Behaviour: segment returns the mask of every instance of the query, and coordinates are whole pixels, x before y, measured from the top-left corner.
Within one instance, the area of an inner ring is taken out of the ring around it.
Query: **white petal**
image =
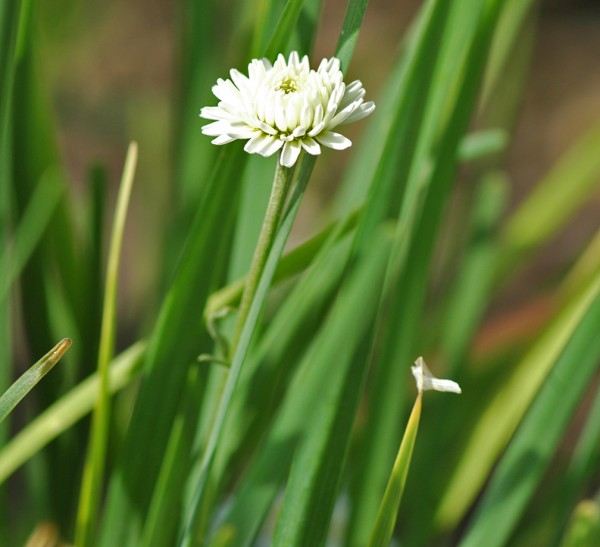
[[[244,94],[250,90],[249,79],[239,71],[235,69],[231,69],[230,74],[233,81],[239,90]]]
[[[313,139],[309,137],[307,137],[301,140],[302,148],[307,152],[312,155],[319,155],[321,152],[321,148],[319,144]]]
[[[245,145],[244,150],[250,153],[255,153],[267,157],[271,155],[281,148],[284,143],[278,138],[262,134],[259,133],[250,139]]]
[[[313,127],[313,129],[307,134],[311,137],[314,137],[320,133],[322,132],[325,127],[325,123],[326,122],[322,121],[320,123]]]
[[[306,134],[306,130],[305,128],[301,126],[297,126],[292,133],[292,135],[294,138],[298,138],[303,136]]]
[[[201,128],[202,133],[209,136],[217,136],[222,134],[227,133],[230,128],[230,124],[222,121],[216,121],[206,125]]]
[[[361,119],[371,114],[375,109],[375,105],[373,101],[368,101],[368,102],[361,104],[359,108],[358,108],[341,123],[344,124],[352,123]]]
[[[226,144],[236,140],[235,138],[230,136],[226,134],[222,134],[217,137],[211,141],[212,144],[219,145]]]
[[[351,146],[352,142],[347,138],[340,134],[330,131],[326,131],[316,136],[316,140],[321,144],[330,148],[338,150],[342,150],[347,148]]]
[[[265,137],[262,133],[258,133],[248,140],[244,147],[244,150],[249,153],[259,153],[259,149],[260,151],[264,145],[264,140],[268,137]]]
[[[285,112],[285,110],[281,104],[275,105],[275,123],[280,132],[286,132],[288,128]]]
[[[234,119],[234,116],[227,112],[222,109],[221,107],[203,107],[200,112],[200,117],[207,119],[214,120],[229,120]]]
[[[269,157],[279,150],[284,145],[284,141],[283,141],[276,137],[268,137],[268,141],[258,153],[265,157]]]
[[[312,121],[312,110],[308,103],[305,102],[302,108],[300,116],[300,125],[301,125],[306,128],[310,126]]]
[[[270,135],[275,135],[279,132],[276,129],[259,120],[258,121],[257,127],[265,133],[269,134]]]
[[[411,369],[416,381],[418,391],[421,393],[426,390],[433,390],[447,392],[460,393],[462,392],[460,387],[456,382],[449,380],[439,379],[434,376],[428,368],[422,357],[419,357]]]
[[[362,103],[362,99],[359,100],[352,103],[343,109],[338,112],[331,120],[328,125],[330,129],[339,125],[343,123]]]
[[[282,150],[280,158],[280,164],[288,168],[293,166],[297,160],[301,150],[301,145],[295,140],[293,141],[286,142]]]
[[[233,84],[230,80],[219,79],[216,84],[212,89],[214,95],[222,101],[232,104],[235,104],[241,101],[241,95],[239,91]]]

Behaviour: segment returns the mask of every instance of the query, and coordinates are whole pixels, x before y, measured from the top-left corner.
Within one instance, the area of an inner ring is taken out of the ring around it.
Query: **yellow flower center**
[[[300,92],[300,87],[299,83],[296,78],[290,75],[286,75],[281,79],[279,83],[275,85],[274,90],[277,91],[282,91],[286,94]]]

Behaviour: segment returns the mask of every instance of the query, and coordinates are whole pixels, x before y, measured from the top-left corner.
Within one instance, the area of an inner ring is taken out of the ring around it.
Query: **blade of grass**
[[[35,189],[16,229],[13,239],[12,248],[7,250],[0,258],[0,301],[4,301],[14,280],[18,277],[42,237],[65,190],[65,186],[60,178],[57,178],[55,172],[51,171],[45,173],[40,182]]]
[[[447,376],[455,376],[461,362],[464,358],[470,342],[489,300],[496,273],[496,261],[497,257],[494,234],[499,220],[507,202],[508,182],[502,173],[492,172],[482,180],[476,196],[471,218],[470,236],[465,258],[456,276],[456,283],[453,288],[445,315],[444,327],[441,331],[440,351],[445,362]]]
[[[222,266],[223,257],[215,255],[214,251],[227,246],[225,239],[228,235],[245,158],[240,149],[233,144],[221,152],[210,179],[204,186],[203,200],[198,204],[194,221],[190,228],[184,250],[150,338],[145,367],[146,374],[136,401],[129,429],[124,444],[119,467],[112,476],[99,545],[110,547],[138,543],[143,520],[150,502],[155,481],[158,474],[189,366],[202,351],[206,340],[203,326],[199,319],[215,275]],[[152,450],[146,449],[151,438]]]
[[[378,515],[369,543],[369,547],[378,547],[390,544],[395,526],[396,520],[408,473],[419,424],[422,402],[422,394],[419,393],[411,412],[385,493],[381,503]]]
[[[301,441],[294,455],[292,466],[273,540],[273,545],[323,545],[325,541],[334,504],[337,497],[351,432],[368,365],[367,351],[372,333],[374,321],[381,297],[382,285],[390,248],[389,236],[380,234],[371,240],[370,251],[357,256],[353,273],[348,272],[343,286],[317,341],[318,348],[311,357],[313,367],[329,372],[326,382],[321,385],[319,398],[313,406],[304,410],[304,424]]]
[[[10,387],[0,398],[0,422],[2,422],[14,408],[58,362],[71,345],[71,339],[64,338],[56,345],[13,383]]]
[[[449,529],[462,517],[482,486],[497,457],[512,435],[549,372],[586,312],[600,291],[600,276],[596,276],[592,283],[568,303],[499,389],[478,420],[462,452],[462,457],[444,493],[436,515],[437,525],[444,530]]]
[[[304,4],[304,0],[288,0],[286,3],[282,13],[268,44],[264,52],[264,56],[268,59],[275,59],[278,53],[283,52],[290,38],[297,23]]]
[[[600,283],[596,283],[595,298],[584,308],[582,316],[548,373],[538,394],[506,450],[478,507],[465,537],[460,544],[464,547],[479,546],[483,542],[491,547],[506,545],[526,506],[542,477],[543,471],[547,468],[567,425],[594,373],[600,358],[600,339],[597,335],[600,322]]]
[[[99,392],[93,414],[88,451],[83,474],[77,520],[76,543],[82,547],[90,544],[94,536],[104,475],[109,425],[109,365],[113,356],[116,327],[116,310],[119,268],[124,230],[137,162],[138,150],[137,143],[133,142],[129,145],[119,191],[109,248],[97,368],[100,379]]]
[[[584,500],[578,504],[572,516],[570,525],[561,544],[561,547],[591,547],[600,543],[600,504],[595,500]]]
[[[401,172],[408,180],[397,224],[398,235],[388,282],[395,287],[390,296],[389,316],[374,371],[371,414],[364,443],[364,451],[356,468],[357,478],[353,488],[353,505],[348,536],[351,545],[367,544],[398,444],[403,400],[398,394],[398,388],[404,380],[399,376],[402,364],[410,361],[418,335],[435,238],[456,167],[456,150],[471,117],[489,45],[489,33],[495,22],[499,4],[490,3],[468,12],[470,20],[465,22],[464,6],[458,7],[446,18],[445,14],[437,24],[449,24],[444,44],[434,47],[435,40],[423,40],[423,30],[418,32],[420,46],[414,44],[412,49],[425,48],[427,54],[418,61],[435,70],[432,86],[426,85],[418,94],[425,118],[407,139],[419,141],[414,153],[403,160]],[[429,20],[423,15],[421,26]],[[427,92],[433,89],[437,91],[429,97]],[[428,159],[433,155],[435,163]],[[395,159],[386,158],[392,164]]]
[[[344,19],[336,48],[336,52],[335,56],[340,60],[342,70],[347,70],[357,44],[358,38],[369,0],[350,0],[347,5]]]
[[[577,141],[509,218],[502,233],[501,265],[498,275],[500,279],[507,279],[506,273],[514,270],[516,263],[520,262],[542,243],[546,241],[597,191],[600,169],[600,158],[596,151],[600,148],[600,124],[596,123]]]
[[[20,432],[4,447],[0,451],[0,483],[4,483],[10,475],[50,442],[66,431],[75,423],[91,411],[97,398],[100,381],[99,374],[95,373],[75,387],[36,418]],[[113,360],[110,368],[109,387],[113,394],[132,382],[139,374],[145,347],[144,342],[138,342]]]

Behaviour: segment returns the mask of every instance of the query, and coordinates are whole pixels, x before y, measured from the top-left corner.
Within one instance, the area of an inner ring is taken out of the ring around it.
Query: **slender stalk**
[[[408,421],[405,431],[379,511],[375,525],[373,529],[369,543],[369,547],[378,547],[390,544],[392,537],[403,492],[407,477],[417,433],[421,413],[422,401],[422,393],[419,392]]]
[[[282,166],[278,163],[276,168],[269,202],[242,296],[237,321],[232,338],[230,354],[232,361],[227,377],[223,381],[209,428],[208,442],[202,460],[199,480],[195,490],[194,499],[190,513],[184,529],[181,545],[187,547],[195,544],[195,539],[204,535],[207,519],[215,492],[209,483],[208,479],[214,456],[234,387],[240,373],[243,357],[236,354],[245,352],[244,345],[249,343],[249,337],[242,343],[242,336],[248,333],[246,324],[249,319],[255,321],[250,314],[255,296],[276,237],[293,174],[293,170]],[[302,192],[296,197],[299,201]]]
[[[128,150],[118,198],[109,251],[98,359],[99,392],[92,418],[92,426],[87,456],[83,476],[77,517],[76,534],[76,546],[81,547],[92,545],[104,473],[110,414],[109,402],[110,398],[110,363],[114,349],[115,325],[118,273],[124,228],[137,160],[137,143],[132,142]]]
[[[239,309],[238,317],[231,344],[231,355],[235,352],[245,322],[270,250],[275,237],[294,170],[284,167],[278,162],[274,176],[272,189],[267,209],[246,281]]]

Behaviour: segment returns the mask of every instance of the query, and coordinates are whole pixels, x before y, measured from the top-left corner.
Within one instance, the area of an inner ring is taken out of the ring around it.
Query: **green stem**
[[[124,228],[137,160],[137,143],[131,142],[128,151],[118,198],[109,251],[98,360],[99,392],[92,418],[89,447],[84,469],[77,517],[76,534],[76,546],[85,547],[93,543],[94,531],[100,500],[105,464],[110,414],[109,404],[110,400],[109,373],[114,346],[118,273]]]
[[[293,174],[293,169],[283,167],[278,163],[276,169],[268,205],[250,267],[242,296],[236,324],[232,338],[230,353],[231,360],[236,355],[263,272],[277,233]],[[233,387],[239,376],[240,362],[237,367],[233,364],[220,386],[218,397],[208,427],[208,442],[202,462],[202,469],[193,510],[181,544],[188,547],[194,543],[194,538],[204,536],[208,516],[216,491],[208,483],[208,476],[220,434],[222,430],[228,405],[230,404]]]
[[[278,161],[274,177],[272,189],[266,213],[246,281],[239,309],[238,317],[231,344],[231,354],[235,353],[236,348],[261,276],[270,250],[276,234],[292,177],[293,169],[283,167]]]

